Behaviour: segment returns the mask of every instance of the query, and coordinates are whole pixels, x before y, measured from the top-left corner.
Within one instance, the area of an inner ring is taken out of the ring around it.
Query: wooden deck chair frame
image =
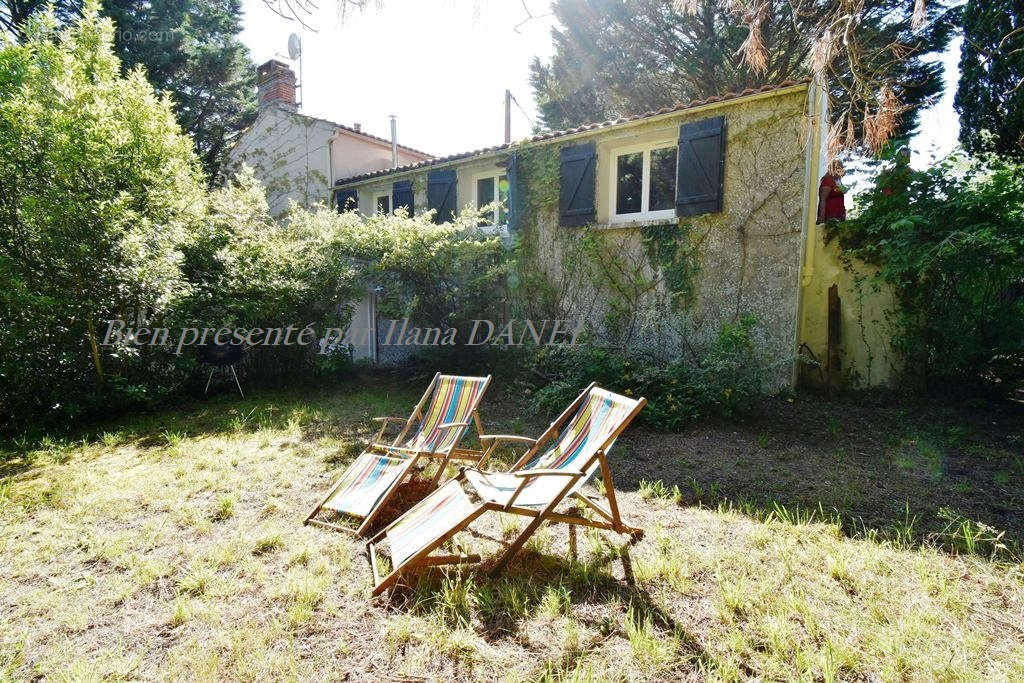
[[[532,518],[489,571],[490,576],[498,575],[544,521],[584,526],[626,534],[638,539],[643,537],[644,531],[625,522],[622,517],[616,499],[613,479],[606,455],[608,448],[627,427],[646,404],[646,398],[639,398],[634,408],[578,470],[550,469],[522,469],[537,453],[541,446],[556,435],[562,424],[572,416],[596,385],[594,381],[558,417],[538,439],[509,435],[488,435],[480,438],[492,441],[492,446],[484,452],[489,456],[496,440],[532,441],[533,445],[508,472],[523,479],[522,483],[505,504],[483,501],[464,517],[453,525],[450,531],[409,558],[401,567],[394,568],[385,576],[380,578],[377,562],[377,547],[397,520],[371,538],[366,545],[374,581],[373,596],[377,596],[393,585],[405,574],[414,569],[440,565],[479,562],[479,555],[431,554],[487,511],[494,511],[515,514]],[[577,491],[572,495],[597,513],[601,519],[590,519],[579,514],[562,514],[554,512],[582,477],[586,477],[596,459],[599,464],[607,506],[601,505],[600,500]],[[567,481],[562,490],[542,509],[515,505],[516,498],[531,480],[541,476],[565,476]],[[472,486],[466,479],[464,466],[455,480],[463,481],[472,491]]]
[[[365,450],[397,455],[408,459],[403,470],[391,485],[384,492],[373,508],[356,529],[315,518],[323,506],[329,501],[343,481],[343,476],[336,481],[314,507],[304,520],[303,525],[312,525],[362,536],[366,533],[420,458],[426,457],[442,459],[431,484],[436,487],[450,460],[455,459],[482,462],[489,454],[485,451],[458,447],[468,427],[474,424],[479,435],[484,433],[478,410],[479,404],[488,389],[492,376],[487,375],[475,405],[471,409],[472,421],[440,424],[442,428],[461,428],[462,432],[451,447],[442,451],[427,451],[404,448],[399,445],[416,423],[424,417],[423,410],[428,404],[442,376],[441,372],[437,371],[408,418],[389,416],[372,418],[376,422],[381,422],[381,427]],[[389,445],[381,442],[388,425],[394,422],[404,422],[402,429]]]

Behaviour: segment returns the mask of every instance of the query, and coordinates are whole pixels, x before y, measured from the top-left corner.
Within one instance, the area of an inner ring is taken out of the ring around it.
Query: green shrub
[[[22,44],[0,41],[0,224],[0,427],[41,418],[56,420],[112,404],[129,403],[146,393],[145,386],[121,369],[132,365],[148,372],[149,359],[136,353],[108,354],[100,346],[106,319],[139,315],[148,320],[161,315],[187,286],[181,274],[179,248],[202,214],[204,184],[189,138],[181,133],[168,101],[157,96],[140,70],[123,75],[113,48],[114,25],[97,15],[98,5],[91,1],[76,22],[58,30],[51,16],[32,22]]]
[[[847,259],[859,259],[879,266],[880,271],[865,284],[871,288],[883,282],[893,287],[899,306],[891,315],[896,327],[894,345],[903,357],[908,385],[924,390],[994,386],[1004,392],[1024,379],[1024,166],[994,159],[972,160],[955,155],[925,172],[907,172],[899,183],[883,182],[861,200],[861,210],[856,219],[830,225],[828,237],[837,237]]]
[[[339,256],[356,269],[361,286],[380,288],[379,310],[384,317],[407,318],[414,324],[448,329],[453,327],[465,334],[477,318],[499,319],[502,311],[506,257],[500,238],[478,230],[481,213],[468,209],[458,214],[453,222],[439,225],[433,223],[431,211],[408,217],[402,210],[394,215],[376,215],[367,219],[353,218],[354,214],[344,214],[337,219],[342,223],[337,245]]]
[[[682,359],[660,364],[629,351],[603,349],[584,345],[541,348],[534,360],[534,372],[548,380],[534,392],[533,405],[539,412],[550,413],[563,409],[592,380],[603,387],[630,396],[647,398],[648,404],[640,415],[642,421],[659,429],[674,430],[691,424],[699,418],[711,415],[729,418],[751,413],[762,390],[766,368],[753,347],[750,333],[757,320],[745,315],[737,324],[723,324],[716,338],[695,363]]]

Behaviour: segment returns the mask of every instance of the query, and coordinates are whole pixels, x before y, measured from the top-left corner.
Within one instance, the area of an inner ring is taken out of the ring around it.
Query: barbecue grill
[[[204,394],[208,392],[214,374],[218,368],[222,368],[233,377],[240,394],[244,398],[243,392],[235,368],[235,364],[241,361],[244,349],[242,345],[212,343],[202,345],[198,347],[199,362],[212,366],[210,372]]]

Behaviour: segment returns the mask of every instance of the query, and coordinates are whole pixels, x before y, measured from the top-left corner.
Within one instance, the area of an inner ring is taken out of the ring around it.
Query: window
[[[675,200],[677,148],[675,143],[666,141],[645,146],[629,148],[613,151],[611,187],[610,218],[611,222],[670,218],[675,216]]]
[[[508,196],[509,186],[507,175],[503,174],[490,174],[483,176],[479,176],[474,179],[474,205],[479,209],[496,202],[500,203],[481,218],[479,225],[483,227],[503,227],[507,225]]]
[[[358,191],[353,189],[344,189],[336,191],[336,208],[339,214],[358,210]]]
[[[387,215],[391,214],[391,198],[390,194],[381,194],[376,196],[375,203],[375,210],[377,214],[383,215]]]

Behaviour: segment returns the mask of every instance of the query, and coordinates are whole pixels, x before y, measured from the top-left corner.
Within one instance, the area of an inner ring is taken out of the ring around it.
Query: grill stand
[[[227,366],[235,381],[237,387],[242,398],[244,398],[244,393],[241,387],[235,368],[234,364]],[[218,367],[224,367],[216,365],[212,367],[204,393],[204,395],[208,394],[209,387],[212,381],[212,378]]]

